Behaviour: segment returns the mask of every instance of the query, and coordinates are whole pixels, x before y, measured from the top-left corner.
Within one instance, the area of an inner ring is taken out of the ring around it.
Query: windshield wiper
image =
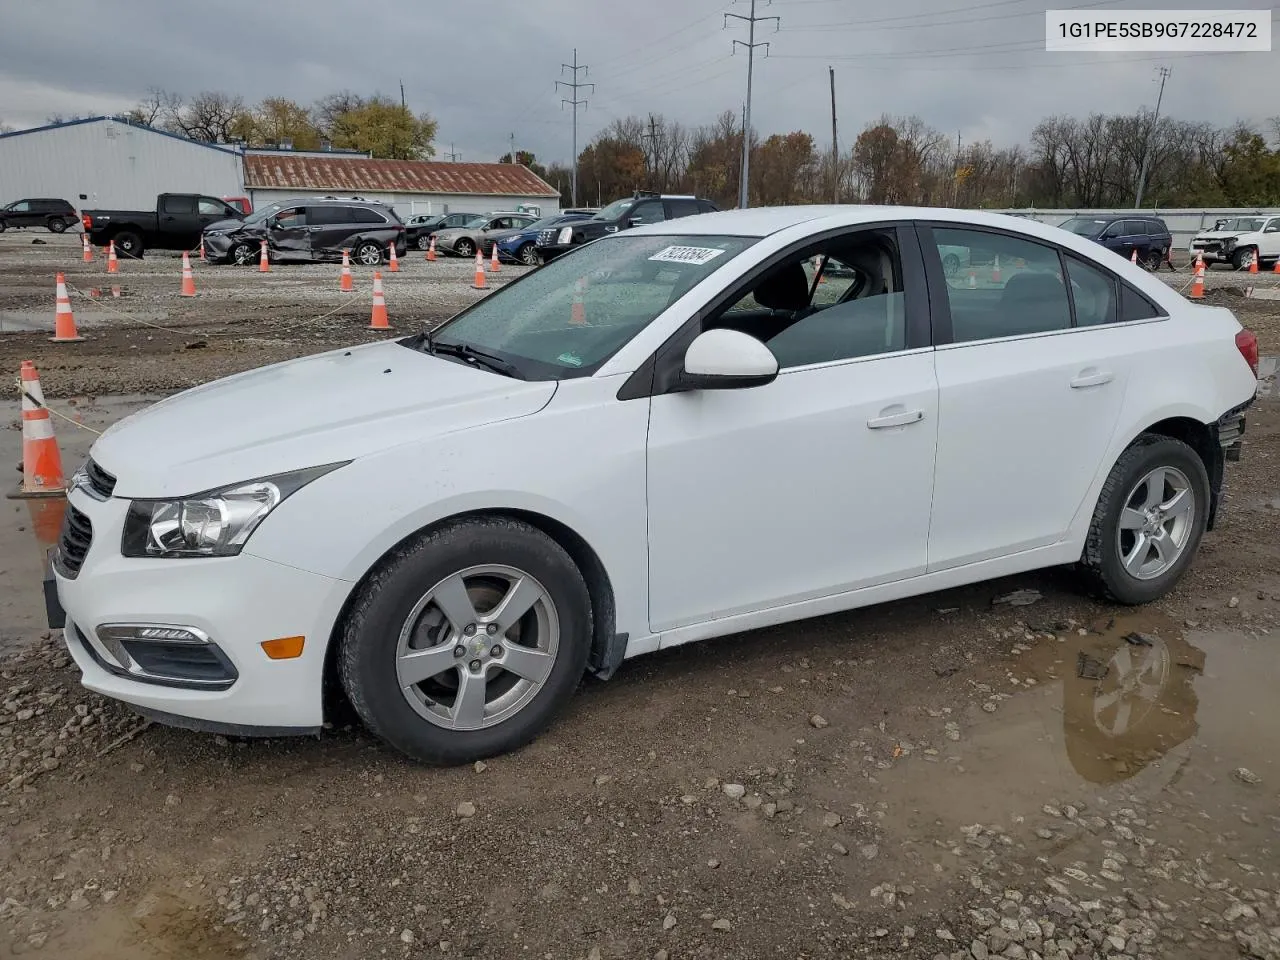
[[[487,368],[495,372],[517,379],[525,379],[514,365],[501,358],[466,344],[436,342],[428,336],[425,345],[428,353],[435,355],[443,355],[455,357]]]

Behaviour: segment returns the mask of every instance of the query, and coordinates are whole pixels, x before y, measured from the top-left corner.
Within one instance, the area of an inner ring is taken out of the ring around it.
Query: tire
[[[439,529],[416,536],[384,558],[359,590],[344,624],[337,658],[342,685],[354,709],[372,732],[408,756],[427,764],[456,765],[515,750],[533,740],[568,703],[584,673],[592,634],[592,608],[585,581],[567,553],[544,533],[522,522],[503,518],[478,518],[447,523]],[[519,578],[525,589],[537,593],[531,607],[506,629],[486,622],[509,585]],[[438,656],[416,660],[428,674],[422,681],[402,683],[402,669],[413,669],[413,656],[424,650],[438,650]],[[479,677],[485,682],[469,688],[481,699],[469,699],[470,711],[463,707],[461,689]],[[518,662],[532,670],[526,679],[503,668],[501,664]],[[484,632],[468,633],[454,624],[474,618]],[[549,661],[531,653],[530,641],[551,655]],[[435,596],[442,595],[455,615],[445,615]]]
[[[4,220],[0,220],[0,233],[2,233],[7,229],[7,225]]]
[[[533,242],[526,242],[519,247],[516,253],[516,257],[522,264],[532,267],[540,265],[540,257],[537,251],[536,246]]]
[[[141,238],[137,233],[130,231],[121,231],[114,236],[115,249],[119,257],[127,257],[135,259],[142,259],[144,251]]]
[[[1158,248],[1153,248],[1149,250],[1145,259],[1145,264],[1148,270],[1154,272],[1158,271],[1164,260],[1165,255],[1164,251]]]
[[[1230,262],[1235,270],[1239,270],[1246,269],[1250,260],[1255,254],[1254,248],[1250,247],[1244,247],[1236,250],[1232,253]]]
[[[1081,564],[1110,599],[1126,605],[1139,605],[1158,599],[1172,590],[1192,561],[1206,527],[1210,503],[1210,485],[1205,465],[1190,445],[1168,437],[1143,434],[1119,457],[1103,486],[1088,533]],[[1187,502],[1189,511],[1166,510],[1153,520],[1145,505],[1168,507]],[[1144,549],[1138,539],[1149,532],[1163,532],[1164,548],[1149,542]],[[1152,475],[1163,470],[1158,499],[1153,502]],[[1133,559],[1127,566],[1125,556]]]
[[[354,256],[355,261],[367,266],[379,266],[383,260],[382,248],[374,241],[363,241],[355,247]]]
[[[48,220],[46,225],[49,231],[56,234],[62,233],[67,229],[68,224],[65,220],[55,217]]]
[[[256,247],[246,242],[238,242],[231,247],[227,257],[227,263],[244,266],[252,263],[256,258],[260,258],[260,245]]]
[[[418,250],[425,251],[430,247],[430,240],[429,236],[424,234],[419,236],[416,240],[415,245]]]
[[[454,244],[454,251],[459,257],[468,258],[474,256],[476,251],[474,243],[467,238],[461,238]]]

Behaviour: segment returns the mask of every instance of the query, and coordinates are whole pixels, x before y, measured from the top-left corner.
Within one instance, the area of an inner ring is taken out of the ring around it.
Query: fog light
[[[197,628],[158,624],[109,624],[100,624],[95,630],[98,642],[117,662],[118,672],[142,681],[180,686],[222,689],[234,683],[238,676],[236,669],[217,644]]]
[[[304,636],[291,636],[264,641],[260,644],[268,658],[275,660],[293,659],[302,656],[305,640]]]

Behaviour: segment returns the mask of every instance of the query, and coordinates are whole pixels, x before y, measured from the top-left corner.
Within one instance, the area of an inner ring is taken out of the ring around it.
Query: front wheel
[[[243,266],[252,263],[256,258],[260,258],[260,248],[248,243],[240,242],[234,245],[229,253],[229,260],[232,264]]]
[[[345,623],[339,656],[340,679],[354,708],[369,729],[408,756],[429,764],[459,764],[514,750],[534,739],[564,707],[584,673],[592,632],[591,602],[584,580],[570,557],[556,542],[529,524],[504,517],[456,521],[413,539],[386,558],[364,584]]]
[[[468,258],[474,255],[476,251],[475,245],[468,238],[462,238],[457,241],[454,248],[457,255],[464,258]]]
[[[381,264],[383,255],[381,248],[377,243],[370,241],[365,241],[358,245],[355,251],[355,259],[360,263],[367,266],[377,266]]]
[[[517,254],[517,259],[525,265],[531,267],[539,265],[541,259],[534,243],[528,242],[519,247]]]
[[[416,239],[416,247],[418,250],[425,251],[430,247],[430,236],[423,234]]]
[[[1231,262],[1234,269],[1239,270],[1245,269],[1249,266],[1250,261],[1256,254],[1254,248],[1248,247],[1244,247],[1234,251],[1231,257]]]
[[[1082,560],[1085,567],[1109,596],[1122,604],[1136,605],[1152,601],[1170,592],[1190,564],[1207,525],[1211,493],[1206,468],[1194,449],[1181,441],[1157,435],[1143,435],[1120,456],[1104,484],[1093,516]]]

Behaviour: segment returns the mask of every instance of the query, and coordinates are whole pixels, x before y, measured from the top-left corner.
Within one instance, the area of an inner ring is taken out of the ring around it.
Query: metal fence
[[[1033,208],[1003,209],[988,211],[1024,216],[1046,224],[1056,225],[1071,217],[1116,217],[1123,216],[1146,217],[1155,216],[1163,219],[1169,228],[1174,240],[1174,248],[1184,250],[1189,246],[1190,241],[1197,233],[1211,228],[1218,219],[1252,216],[1280,215],[1280,208],[1189,208],[1136,210],[1128,209],[1037,209]]]

